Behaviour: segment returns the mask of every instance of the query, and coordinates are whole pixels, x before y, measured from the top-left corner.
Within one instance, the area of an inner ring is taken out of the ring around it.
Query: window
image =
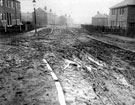
[[[129,28],[133,28],[134,30],[135,26],[135,23],[134,22],[130,22],[129,24]]]
[[[16,4],[17,3],[13,2],[13,8],[16,8]]]
[[[16,7],[18,10],[18,3],[16,3]]]
[[[0,13],[0,20],[2,20],[2,13]]]
[[[3,0],[0,0],[0,6],[3,6]]]
[[[6,16],[7,14],[7,24],[10,25],[11,25],[12,22],[11,17],[11,13],[7,13]]]
[[[20,9],[20,3],[18,3],[18,9]]]
[[[15,19],[15,14],[11,14],[11,18],[14,19]]]
[[[119,21],[119,26],[122,27],[124,26],[124,21]]]
[[[8,8],[9,4],[9,0],[7,0],[6,5]]]
[[[111,11],[111,15],[115,15],[115,9],[112,9]]]
[[[9,9],[11,6],[10,5],[10,1],[8,0],[8,5]]]
[[[2,16],[2,20],[6,20],[6,13],[3,13]]]
[[[9,7],[12,8],[11,5],[11,1],[9,1]]]
[[[16,3],[16,8],[19,9],[20,9],[20,4],[18,3]]]
[[[114,26],[114,23],[116,22],[112,21],[111,22],[111,26]]]
[[[7,7],[7,0],[4,0],[4,6]]]
[[[119,13],[121,15],[125,14],[124,13],[124,8],[120,8]]]
[[[14,4],[12,0],[11,3],[11,8],[14,8]]]

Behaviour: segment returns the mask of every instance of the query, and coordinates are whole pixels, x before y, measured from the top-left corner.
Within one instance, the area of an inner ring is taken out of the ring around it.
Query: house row
[[[22,27],[25,27],[26,25],[26,29],[27,31],[27,26],[32,28],[34,27],[34,13],[21,13],[21,6],[19,0],[0,0],[0,31],[3,31],[3,28],[6,33],[9,29],[13,28],[11,29],[18,28],[18,26],[21,31]],[[48,11],[46,7],[44,8],[38,8],[36,9],[36,13],[37,27],[44,27],[50,25],[68,25],[72,23],[71,18],[67,16],[62,16],[58,17],[55,13],[53,13],[51,9],[49,10]]]
[[[56,14],[53,14],[51,8],[48,12],[48,9],[47,11],[45,7],[45,9],[39,8],[37,8],[36,11],[36,21],[37,25],[36,23],[37,27],[44,27],[48,25],[54,25],[56,22],[56,16],[57,18]],[[24,24],[27,23],[33,23],[34,25],[34,16],[35,18],[34,13],[26,12],[28,13],[22,13],[22,21]]]
[[[98,11],[96,15],[93,17],[92,18],[92,25],[97,26],[108,26],[108,15],[106,14],[102,14]]]
[[[125,0],[121,2],[110,8],[109,20],[108,25],[113,27],[114,26],[119,27],[117,26],[127,29],[135,29],[135,0]]]
[[[6,31],[6,27],[11,27],[15,25],[21,25],[21,17],[20,2],[17,0],[0,0],[0,28],[3,27],[5,27],[5,31]]]
[[[28,27],[34,26],[34,13],[21,13],[21,9],[20,2],[17,0],[0,0],[0,30],[6,29],[5,30],[6,33],[7,31],[10,27],[18,26],[16,27],[20,26],[20,30],[21,28],[22,23]],[[67,25],[68,20],[71,20],[65,16],[61,16],[59,17],[54,13],[53,13],[51,9],[49,10],[48,11],[46,7],[44,9],[40,8],[36,9],[36,13],[37,27],[44,27],[50,25]],[[27,28],[26,29],[27,31]]]
[[[72,19],[68,16],[64,16],[66,15],[62,16],[58,16],[54,13],[53,13],[51,9],[49,10],[48,11],[46,7],[44,8],[40,8],[40,7],[36,9],[36,19],[37,27],[42,27],[58,25],[62,26],[66,25],[70,25],[72,23]],[[22,13],[22,22],[30,22],[34,23],[34,17],[33,13]]]
[[[102,14],[98,12],[97,15],[96,14],[93,18],[92,16],[92,25],[99,26],[103,26],[116,27],[120,27],[124,29],[131,30],[135,30],[135,0],[125,0],[115,5],[110,8],[110,11],[109,15]]]
[[[46,9],[46,6],[44,9],[40,8],[36,9],[36,17],[37,23],[37,27],[44,27],[48,25],[52,25],[56,24],[56,16],[57,18],[56,14],[52,13],[52,10],[51,9],[49,10]]]

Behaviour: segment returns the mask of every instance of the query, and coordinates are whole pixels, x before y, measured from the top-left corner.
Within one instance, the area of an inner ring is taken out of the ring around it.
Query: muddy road
[[[135,103],[135,53],[118,47],[115,45],[111,45],[101,41],[91,38],[84,30],[75,28],[66,28],[54,27],[53,30],[49,29],[45,29],[40,31],[38,36],[31,36],[8,38],[8,41],[6,38],[1,40],[0,49],[0,98],[0,105],[60,105],[58,98],[57,88],[56,90],[55,84],[46,66],[43,61],[43,59],[47,59],[46,60],[54,72],[57,76],[62,87],[64,93],[64,97],[67,105],[134,105]]]

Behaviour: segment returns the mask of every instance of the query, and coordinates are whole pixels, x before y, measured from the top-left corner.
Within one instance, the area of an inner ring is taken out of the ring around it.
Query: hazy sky
[[[79,23],[90,23],[91,21],[91,17],[95,15],[96,15],[97,11],[100,11],[98,12],[109,14],[109,8],[114,5],[124,0],[36,0],[37,4],[37,7],[42,7],[42,9],[45,5],[47,8],[48,9],[52,9],[52,11],[58,15],[63,15],[61,14],[65,15],[63,14],[71,15],[71,16],[74,20],[74,22]],[[20,0],[21,2],[21,6],[22,12],[26,12],[30,11],[29,12],[33,11],[33,6],[32,1],[34,0]]]

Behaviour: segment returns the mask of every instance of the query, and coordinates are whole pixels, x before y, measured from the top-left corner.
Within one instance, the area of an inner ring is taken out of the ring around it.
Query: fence
[[[84,24],[80,26],[85,29],[91,33],[99,33],[112,34],[124,36],[131,37],[135,37],[135,29],[131,28],[127,29],[124,29],[120,27],[114,27],[100,26],[87,25]]]

